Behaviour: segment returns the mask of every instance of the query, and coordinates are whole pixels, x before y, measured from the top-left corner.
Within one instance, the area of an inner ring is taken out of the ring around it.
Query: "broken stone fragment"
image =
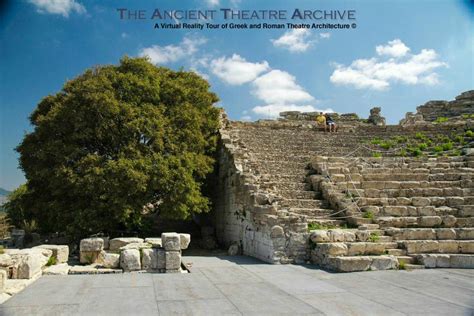
[[[109,241],[109,250],[114,251],[116,251],[120,249],[120,248],[132,243],[142,243],[145,241],[141,238],[131,237],[124,237],[122,238],[115,238]]]
[[[85,238],[87,239],[82,239],[80,243],[80,251],[83,252],[93,252],[102,251],[104,248],[104,240],[101,238]]]
[[[120,257],[120,267],[125,271],[136,271],[141,269],[140,251],[137,249],[126,249],[121,252]]]
[[[56,262],[59,263],[64,263],[68,261],[69,253],[69,247],[66,245],[54,245],[44,244],[35,247],[33,248],[37,248],[48,249],[52,251],[52,256],[56,258]]]
[[[162,233],[161,237],[164,249],[168,251],[179,251],[181,248],[180,237],[181,236],[176,233]]]
[[[191,239],[191,238],[190,234],[179,233],[180,239],[180,249],[182,250],[187,249],[190,243]]]

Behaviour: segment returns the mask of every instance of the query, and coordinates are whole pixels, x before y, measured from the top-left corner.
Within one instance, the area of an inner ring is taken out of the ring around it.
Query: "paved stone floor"
[[[293,265],[269,265],[248,257],[198,257],[190,256],[183,259],[192,263],[192,274],[159,274],[139,273],[110,275],[45,276],[0,306],[0,315],[199,315],[297,315],[301,314],[324,315],[474,315],[474,270],[459,270],[449,269],[406,271],[378,271],[344,274],[334,274],[309,267]]]

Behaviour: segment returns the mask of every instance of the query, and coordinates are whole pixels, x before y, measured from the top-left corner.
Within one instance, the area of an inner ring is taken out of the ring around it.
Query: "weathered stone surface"
[[[432,227],[441,225],[442,221],[441,217],[437,216],[422,216],[424,217],[420,217],[418,221],[418,225],[422,227]]]
[[[156,261],[157,259],[156,265],[156,269],[157,269],[161,270],[166,268],[166,252],[164,249],[160,249],[158,248],[154,251],[156,251]]]
[[[346,231],[344,233],[344,240],[347,242],[354,242],[356,240],[356,236],[354,232]]]
[[[69,274],[75,275],[78,274],[108,274],[123,273],[122,269],[101,268],[96,265],[89,265],[85,266],[79,265],[75,265],[77,266],[71,266],[69,272]]]
[[[180,242],[180,238],[179,234],[175,233],[163,233],[161,237],[163,245],[163,248],[168,251],[179,251],[181,248]]]
[[[64,263],[68,261],[69,253],[69,247],[66,245],[54,245],[45,244],[34,247],[35,248],[37,248],[48,249],[52,251],[52,256],[56,258],[57,263]]]
[[[437,239],[444,240],[456,239],[456,231],[453,229],[448,228],[444,229],[439,229],[436,231]]]
[[[7,272],[3,270],[0,269],[0,294],[4,293],[5,289],[5,285],[7,278]]]
[[[391,256],[379,256],[377,257],[372,257],[372,262],[370,266],[371,271],[372,270],[384,270],[397,269],[398,267],[398,262],[395,257]]]
[[[82,239],[80,243],[80,251],[83,252],[99,252],[103,250],[104,248],[104,240],[101,238],[85,238],[87,239]]]
[[[146,249],[142,249],[141,254],[141,266],[142,270],[152,270],[157,268],[157,256],[156,249],[150,248]]]
[[[366,250],[366,243],[364,242],[355,242],[347,244],[348,248],[348,252],[347,255],[349,256],[364,255]]]
[[[191,241],[191,235],[189,234],[180,233],[179,235],[180,237],[180,249],[183,250],[187,249]]]
[[[271,228],[271,237],[274,238],[283,237],[284,235],[284,229],[280,226],[276,225]]]
[[[167,271],[170,270],[176,270],[180,268],[181,264],[181,255],[180,251],[166,251],[165,258],[165,267]]]
[[[370,266],[372,261],[369,257],[362,256],[358,257],[340,257],[336,258],[336,259],[333,266],[333,270],[339,271],[342,272],[347,272],[364,271],[368,270]]]
[[[145,243],[148,243],[152,245],[152,248],[161,248],[162,246],[162,242],[161,238],[157,237],[153,237],[151,238],[147,238],[145,239]]]
[[[332,242],[344,242],[345,240],[344,236],[344,232],[341,230],[329,230],[328,235],[329,233],[329,237]]]
[[[52,255],[52,251],[47,249],[35,248],[30,249],[14,250],[9,250],[8,254],[10,255],[13,261],[13,264],[17,267],[15,279],[31,279],[37,276],[41,275],[42,269],[46,264]]]
[[[367,242],[366,245],[365,250],[365,254],[372,255],[379,255],[384,253],[385,251],[385,245],[382,243],[377,243]]]
[[[141,269],[140,252],[138,249],[127,249],[122,251],[121,250],[120,259],[120,267],[125,271],[136,271]]]
[[[453,268],[467,268],[471,269],[474,268],[474,256],[472,255],[459,254],[457,255],[450,255],[450,267]]]
[[[109,249],[110,238],[108,237],[98,237],[101,238],[104,242],[104,248],[102,249],[107,250]]]
[[[100,256],[102,251],[80,251],[80,263],[85,264],[91,264],[100,262]]]
[[[50,266],[44,269],[43,272],[44,275],[67,275],[69,271],[70,267],[67,263],[61,263],[59,264]]]
[[[230,245],[228,251],[228,255],[233,256],[238,255],[240,250],[239,244],[238,243],[234,243]]]
[[[0,267],[7,267],[12,265],[13,263],[11,256],[8,254],[0,254]]]
[[[119,250],[120,248],[132,243],[142,243],[145,241],[141,238],[133,237],[124,237],[120,238],[115,238],[109,241],[109,250],[114,251]]]
[[[348,250],[348,248],[346,244],[339,242],[335,243],[321,243],[316,245],[316,249],[322,254],[334,256],[339,256],[346,255]]]
[[[110,268],[114,269],[119,267],[120,265],[120,254],[107,252],[106,252],[105,251],[101,253],[102,260],[101,258],[101,265],[105,268]]]
[[[325,242],[329,242],[330,240],[328,233],[326,230],[315,230],[317,231],[313,231],[310,236],[311,241],[315,243]]]
[[[130,243],[122,247],[120,247],[120,251],[122,251],[128,249],[139,249],[137,250],[148,248],[152,248],[152,245],[148,243],[144,242],[140,243]]]

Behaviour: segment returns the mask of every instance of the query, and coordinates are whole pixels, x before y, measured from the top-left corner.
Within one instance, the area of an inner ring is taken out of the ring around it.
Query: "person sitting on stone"
[[[328,127],[326,124],[326,116],[322,113],[324,112],[320,112],[320,114],[316,117],[316,121],[318,128],[323,128],[326,132]]]
[[[335,122],[326,112],[326,124],[329,131],[330,132],[335,132],[337,131],[337,127]]]

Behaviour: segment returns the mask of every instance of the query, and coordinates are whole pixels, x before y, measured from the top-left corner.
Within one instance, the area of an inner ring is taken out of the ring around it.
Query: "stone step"
[[[397,260],[398,260],[399,264],[405,264],[403,265],[409,264],[413,264],[415,263],[415,259],[411,256],[405,256],[401,255],[403,256],[396,256]]]
[[[335,212],[335,211],[331,209],[317,208],[297,208],[293,207],[288,209],[289,212],[292,213],[303,215],[314,216],[328,216],[333,213]]]
[[[453,216],[431,216],[409,217],[393,217],[379,217],[375,218],[375,222],[379,224],[380,226],[385,228],[389,227],[402,228],[413,228],[418,227],[422,228],[453,227],[474,227],[474,217],[461,218],[457,218]]]
[[[408,255],[416,254],[431,253],[440,253],[463,254],[474,254],[474,240],[411,240],[405,241],[398,241],[399,248],[406,249]]]
[[[290,190],[280,190],[279,192],[278,190],[278,195],[282,197],[282,198],[291,199],[314,199],[318,197],[318,195],[316,192],[312,191],[291,190]]]
[[[425,269],[425,266],[420,264],[405,264],[404,267],[405,270],[410,270]]]
[[[346,257],[329,256],[322,258],[318,258],[312,254],[312,262],[333,271],[340,272],[372,271],[383,270],[398,269],[398,263],[397,259],[393,256],[388,256],[384,255],[378,256],[344,256]]]
[[[393,240],[474,240],[474,228],[389,228],[385,230],[385,234],[391,236],[392,236]]]
[[[468,196],[464,197],[456,196],[446,196],[442,197],[404,197],[390,198],[382,197],[376,198],[362,197],[358,199],[358,205],[361,206],[413,206],[418,207],[433,206],[437,207],[444,206],[454,207],[465,204],[468,205],[474,205],[474,196]]]
[[[399,256],[406,256],[406,251],[405,249],[401,249],[395,248],[393,249],[386,249],[386,251],[388,255]]]
[[[307,217],[307,223],[313,223],[318,224],[324,227],[328,227],[332,228],[332,227],[336,228],[341,227],[347,224],[345,220],[337,219],[324,219]]]
[[[327,202],[324,201],[319,199],[284,199],[279,202],[280,206],[287,207],[308,208],[327,208]]]
[[[427,268],[451,268],[474,269],[474,254],[419,254],[414,256],[418,262],[422,265]]]

